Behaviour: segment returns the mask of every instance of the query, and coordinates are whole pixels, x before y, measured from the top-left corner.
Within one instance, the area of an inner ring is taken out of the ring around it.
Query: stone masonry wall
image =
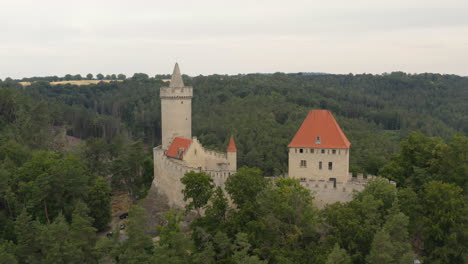
[[[288,165],[289,177],[299,179],[328,181],[331,178],[336,178],[337,182],[345,183],[349,181],[349,149],[335,149],[303,148],[289,148],[289,163]],[[332,169],[329,171],[329,162],[332,162]],[[301,160],[305,161],[305,166],[301,166]],[[322,162],[322,169],[319,168],[319,162]]]
[[[175,88],[165,87],[161,87],[160,91],[161,101],[161,114],[162,136],[162,145],[163,149],[167,149],[170,145],[173,138],[178,137],[191,138],[191,124],[192,120],[191,111],[191,100],[193,93],[192,87]]]
[[[182,191],[184,187],[180,179],[188,172],[193,171],[198,172],[203,171],[212,177],[214,183],[218,186],[223,186],[229,175],[235,173],[235,171],[225,170],[201,170],[197,167],[184,166],[184,162],[167,157],[161,147],[157,147],[153,149],[154,167],[154,177],[153,182],[159,192],[160,192],[166,196],[170,207],[175,208],[183,208],[186,204],[183,198]]]

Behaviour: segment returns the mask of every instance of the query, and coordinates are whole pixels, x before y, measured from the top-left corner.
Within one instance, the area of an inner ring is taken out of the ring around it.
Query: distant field
[[[64,81],[50,82],[51,85],[67,84],[80,85],[85,85],[96,84],[100,82],[104,82],[107,83],[112,81],[116,81],[120,82],[123,80],[72,80],[70,81]],[[28,86],[32,83],[30,82],[18,82],[23,86]]]

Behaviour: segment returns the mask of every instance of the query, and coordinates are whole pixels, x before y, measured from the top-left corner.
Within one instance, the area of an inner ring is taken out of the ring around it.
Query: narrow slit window
[[[322,167],[322,161],[319,161],[319,168],[321,171]]]
[[[328,162],[328,169],[331,170],[333,169],[333,163],[332,162]]]

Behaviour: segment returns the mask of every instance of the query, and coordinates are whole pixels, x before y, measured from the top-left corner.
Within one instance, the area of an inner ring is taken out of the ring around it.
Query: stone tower
[[[303,181],[315,180],[316,181],[335,181],[340,183],[344,183],[350,181],[349,170],[349,155],[350,143],[336,121],[331,113],[327,110],[312,110],[308,115],[299,129],[291,142],[288,146],[289,150],[289,177],[299,179]]]
[[[160,87],[162,131],[162,149],[167,150],[175,137],[182,137],[190,139],[191,137],[191,106],[193,94],[193,88],[184,85],[178,64],[176,62],[169,87]]]
[[[232,136],[231,135],[227,151],[227,158],[229,163],[228,168],[229,170],[236,171],[237,169],[237,149],[234,141],[234,137]]]

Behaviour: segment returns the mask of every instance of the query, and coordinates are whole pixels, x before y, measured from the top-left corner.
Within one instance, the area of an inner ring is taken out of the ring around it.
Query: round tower
[[[228,169],[232,171],[236,171],[237,169],[237,150],[233,136],[231,136],[227,150],[227,158],[229,163],[228,168]]]
[[[167,150],[175,137],[182,137],[191,139],[191,106],[193,94],[193,88],[184,85],[178,64],[176,62],[169,87],[160,87],[161,109],[162,143],[162,149]]]

